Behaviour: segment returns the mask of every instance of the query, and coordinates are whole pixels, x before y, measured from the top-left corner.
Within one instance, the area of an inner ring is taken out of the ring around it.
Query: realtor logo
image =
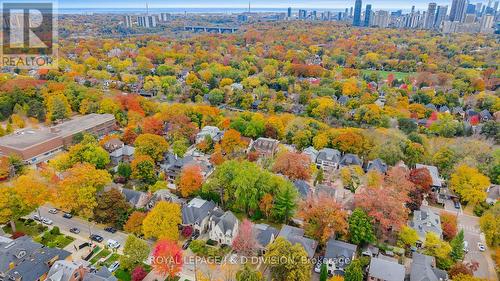
[[[43,2],[29,2],[14,1],[10,2],[2,2],[2,27],[1,31],[2,41],[1,65],[5,67],[26,68],[48,68],[55,67],[54,62],[57,36],[56,20],[57,16],[54,12],[54,3],[45,1]]]

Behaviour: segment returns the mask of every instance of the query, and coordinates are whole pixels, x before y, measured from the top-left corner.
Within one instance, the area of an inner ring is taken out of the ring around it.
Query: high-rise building
[[[429,3],[426,15],[425,23],[424,24],[424,28],[429,29],[435,28],[434,27],[434,25],[436,17],[436,10],[437,4],[435,3]]]
[[[495,12],[495,14],[498,10],[499,5],[499,1],[496,1],[494,4],[493,9]]]
[[[157,16],[147,15],[145,16],[139,16],[137,17],[137,21],[139,26],[148,28],[155,27],[157,26],[156,17]]]
[[[434,28],[437,29],[439,29],[446,18],[448,6],[438,6],[434,24]]]
[[[299,10],[299,19],[306,19],[307,15],[307,11],[305,10]]]
[[[371,4],[367,4],[366,6],[364,22],[364,26],[369,27],[370,25],[371,16],[372,16]]]
[[[290,7],[288,7],[287,13],[287,17],[290,18],[291,18],[292,14],[292,8]]]
[[[469,14],[467,13],[464,18],[463,23],[465,23],[470,24],[475,22],[476,16],[475,14]]]
[[[362,4],[362,0],[356,0],[355,2],[354,13],[353,22],[353,26],[361,26],[361,14]]]
[[[464,20],[468,3],[467,5],[467,0],[453,0],[450,12],[450,16],[449,17],[450,21],[454,21],[461,22]]]
[[[484,15],[481,20],[481,25],[480,32],[483,33],[492,33],[493,29],[494,21],[494,16],[492,15]]]
[[[411,11],[412,15],[415,11],[415,5],[412,5]]]
[[[476,4],[476,9],[475,7],[476,13],[479,17],[480,15],[481,17],[482,4],[481,2],[477,3]]]
[[[476,12],[475,9],[476,9],[476,5],[472,4],[468,3],[470,4],[467,4],[466,14],[472,14]]]
[[[317,11],[315,10],[311,12],[311,19],[313,20],[317,20]]]
[[[160,21],[165,22],[169,20],[170,20],[171,16],[171,14],[169,13],[160,13]]]
[[[132,17],[129,15],[125,15],[124,18],[124,23],[125,27],[130,28],[132,27]]]
[[[352,17],[353,17],[353,7],[350,7],[350,11],[349,16]]]
[[[377,27],[384,28],[388,27],[390,18],[389,13],[388,11],[379,10],[374,13],[372,21],[371,26],[375,26]]]

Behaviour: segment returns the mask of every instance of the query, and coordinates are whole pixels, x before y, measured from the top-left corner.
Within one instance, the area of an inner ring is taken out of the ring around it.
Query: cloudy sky
[[[59,0],[59,8],[144,8],[147,1],[150,8],[243,8],[248,7],[248,0],[147,0],[87,0],[83,1],[65,0]],[[299,8],[336,9],[350,7],[354,5],[354,0],[349,1],[335,0],[251,0],[251,6],[257,8],[288,8],[286,7]],[[372,3],[373,9],[409,9],[413,4],[419,9],[425,9],[430,1],[451,6],[451,0],[409,0],[404,1],[396,0],[363,0],[363,5]],[[479,2],[474,0],[470,2]]]

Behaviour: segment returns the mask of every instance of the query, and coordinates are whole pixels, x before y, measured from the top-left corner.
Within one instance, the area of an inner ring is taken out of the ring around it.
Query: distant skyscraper
[[[476,10],[476,5],[472,4],[468,4],[467,6],[466,13],[469,14],[473,14],[476,12],[475,8]]]
[[[480,27],[481,32],[486,33],[490,30],[491,30],[494,24],[494,16],[492,15],[484,15],[481,20],[481,29]]]
[[[361,26],[361,14],[362,4],[362,0],[356,0],[355,3],[354,11],[353,26]]]
[[[448,6],[438,6],[435,20],[434,27],[434,28],[439,29],[446,18]]]
[[[384,28],[388,27],[390,18],[389,16],[389,12],[387,11],[379,10],[374,13],[373,18],[371,25],[372,26],[378,26],[376,27]]]
[[[435,3],[429,3],[426,15],[425,23],[424,24],[424,28],[428,29],[432,29],[434,26],[436,15],[436,10],[437,4]]]
[[[125,27],[130,28],[132,27],[132,17],[128,15],[124,16],[124,23]]]
[[[413,5],[411,9],[411,10],[412,15],[415,11],[415,6]]]
[[[496,13],[498,10],[499,5],[499,1],[496,1],[494,4],[493,8]]]
[[[476,3],[476,9],[475,7],[476,13],[476,14],[481,15],[482,5],[482,3],[478,2],[480,3]]]
[[[306,19],[307,13],[307,11],[305,10],[299,10],[299,19]]]
[[[287,17],[290,18],[291,18],[292,14],[292,9],[290,6],[287,11]]]
[[[157,26],[156,17],[157,16],[147,15],[145,16],[139,16],[137,17],[137,21],[139,26],[148,28],[155,27]]]
[[[352,17],[353,17],[353,7],[350,7],[350,11],[349,16]]]
[[[370,22],[372,14],[371,7],[372,7],[371,4],[367,4],[366,6],[364,22],[364,26],[368,27],[370,26]]]
[[[466,12],[467,6],[467,0],[453,0],[450,12],[450,18],[449,16],[450,21],[462,22],[464,20]]]

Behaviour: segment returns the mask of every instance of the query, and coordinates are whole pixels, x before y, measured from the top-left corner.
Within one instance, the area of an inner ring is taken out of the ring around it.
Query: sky
[[[64,9],[73,8],[144,8],[147,1],[150,8],[244,8],[248,7],[248,0],[87,0],[83,1],[67,0],[59,0],[59,7]],[[290,7],[295,8],[338,9],[342,9],[354,6],[354,0],[351,1],[339,0],[251,0],[251,7],[258,8],[285,8]],[[418,9],[426,9],[429,2],[435,2],[439,5],[446,5],[451,6],[451,0],[412,0],[408,1],[392,0],[363,0],[363,6],[371,3],[374,10],[381,9],[395,10],[400,9],[410,9],[413,4]]]

